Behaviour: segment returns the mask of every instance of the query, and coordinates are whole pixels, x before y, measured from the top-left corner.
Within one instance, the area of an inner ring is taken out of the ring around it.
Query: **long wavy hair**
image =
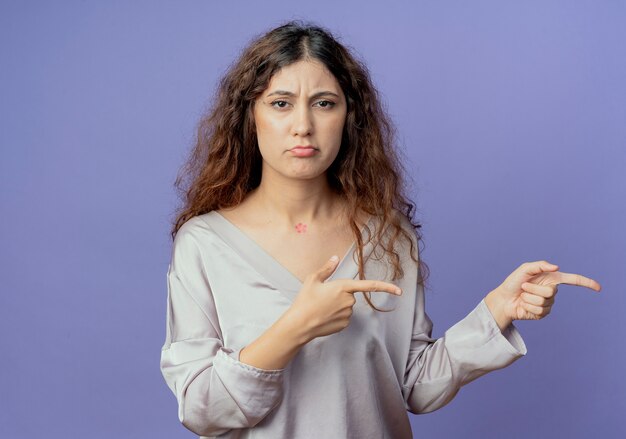
[[[171,233],[172,240],[183,224],[193,217],[218,209],[227,208],[240,204],[249,192],[257,187],[261,180],[262,158],[258,148],[253,110],[255,101],[267,88],[273,75],[284,67],[301,60],[314,60],[322,63],[336,78],[346,96],[347,110],[339,153],[327,172],[329,186],[346,200],[348,220],[353,233],[358,260],[359,279],[364,279],[363,247],[372,239],[381,244],[385,255],[389,257],[393,266],[393,281],[404,276],[399,256],[394,247],[396,239],[406,239],[410,244],[410,254],[418,270],[418,285],[424,287],[429,271],[415,247],[422,243],[421,224],[411,221],[415,205],[405,194],[406,173],[395,145],[395,128],[384,110],[365,64],[358,59],[327,30],[321,27],[295,20],[275,28],[253,40],[220,80],[211,107],[198,123],[195,143],[187,160],[173,183],[184,203],[176,212]],[[381,226],[376,228],[376,234],[368,233],[369,239],[364,243],[357,221],[359,210],[377,217]],[[379,309],[372,303],[369,291],[363,295],[370,306],[378,311],[389,311]],[[415,241],[402,225],[403,220],[411,225]],[[388,240],[382,240],[387,227],[391,231]]]

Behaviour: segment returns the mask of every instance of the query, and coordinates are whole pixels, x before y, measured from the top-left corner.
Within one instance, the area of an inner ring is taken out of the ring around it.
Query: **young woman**
[[[428,267],[419,259],[420,225],[411,223],[413,205],[403,194],[403,170],[393,145],[393,133],[365,67],[325,29],[292,21],[261,36],[246,49],[221,82],[213,109],[199,125],[197,145],[176,184],[185,191],[185,201],[172,230],[174,241],[168,276],[167,332],[160,363],[163,376],[177,398],[179,419],[188,429],[204,437],[253,438],[412,438],[408,413],[429,413],[447,404],[464,385],[490,371],[502,368],[526,354],[526,347],[512,320],[543,318],[550,312],[560,282],[600,290],[600,284],[583,276],[558,272],[558,267],[545,261],[525,262],[441,338],[431,339],[432,323],[424,309],[424,283]]]

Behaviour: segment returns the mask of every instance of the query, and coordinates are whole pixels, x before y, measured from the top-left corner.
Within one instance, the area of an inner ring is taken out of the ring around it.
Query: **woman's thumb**
[[[321,282],[324,282],[333,272],[336,267],[337,263],[339,260],[338,256],[335,255],[330,258],[318,272],[318,277]]]

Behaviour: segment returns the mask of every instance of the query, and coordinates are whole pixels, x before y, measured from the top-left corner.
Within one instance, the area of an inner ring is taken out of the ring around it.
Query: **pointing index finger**
[[[402,293],[400,288],[393,284],[386,282],[374,280],[346,280],[342,287],[346,291],[350,293],[361,292],[386,292],[398,295]]]
[[[569,273],[565,273],[561,272],[559,275],[559,280],[556,284],[568,284],[577,286],[581,286],[592,289],[598,292],[602,289],[599,283],[592,279],[579,274]]]

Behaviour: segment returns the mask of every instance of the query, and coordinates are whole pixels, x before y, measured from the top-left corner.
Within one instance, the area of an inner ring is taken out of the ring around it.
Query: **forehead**
[[[312,89],[323,88],[336,91],[340,91],[340,87],[338,82],[332,73],[321,62],[312,60],[313,61],[299,61],[282,68],[273,75],[267,88],[266,92],[271,92],[276,89],[292,91],[297,93],[299,89],[303,87]]]

